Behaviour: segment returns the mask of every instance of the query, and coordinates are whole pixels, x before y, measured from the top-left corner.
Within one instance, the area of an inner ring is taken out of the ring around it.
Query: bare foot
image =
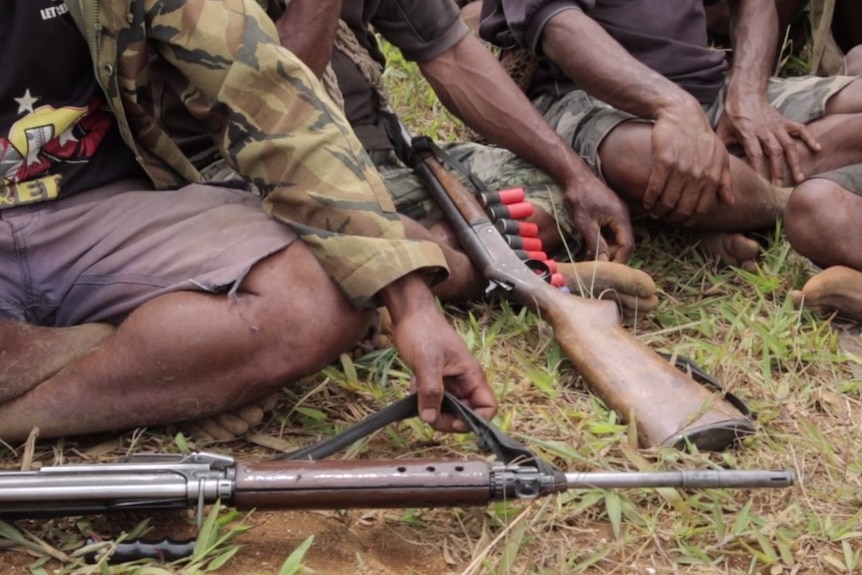
[[[53,328],[37,326],[10,320],[0,320],[0,404],[20,396],[55,374],[72,362],[97,346],[114,333],[115,329],[111,324],[94,323],[62,328]]]
[[[234,440],[244,435],[263,421],[264,417],[275,409],[279,395],[275,392],[261,401],[246,405],[231,411],[193,422],[183,424],[179,427],[183,432],[198,441],[227,441]]]
[[[635,313],[655,311],[659,303],[654,281],[647,273],[620,263],[601,261],[587,261],[572,263],[558,263],[558,272],[562,274],[570,291],[574,294],[617,301],[625,317]]]
[[[702,248],[706,253],[715,257],[723,264],[742,268],[750,272],[756,271],[756,259],[760,252],[760,246],[756,241],[740,233],[722,232],[705,232],[700,235]]]
[[[839,316],[857,321],[862,321],[862,272],[843,266],[832,266],[808,280],[802,290],[794,290],[789,294],[795,306],[822,313],[831,313],[837,311]]]

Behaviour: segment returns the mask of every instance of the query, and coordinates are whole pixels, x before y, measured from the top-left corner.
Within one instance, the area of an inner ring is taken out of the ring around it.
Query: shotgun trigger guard
[[[546,282],[550,282],[551,276],[551,271],[547,264],[539,260],[529,259],[524,262],[527,267],[535,272],[542,280]]]

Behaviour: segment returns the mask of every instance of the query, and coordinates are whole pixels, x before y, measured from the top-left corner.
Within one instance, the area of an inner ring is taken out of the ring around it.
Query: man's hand
[[[797,139],[802,140],[811,152],[818,152],[821,148],[819,143],[805,126],[787,119],[769,103],[760,98],[735,98],[728,95],[725,104],[725,110],[717,129],[717,133],[726,144],[740,143],[751,166],[762,176],[776,186],[802,182],[805,178],[796,144]]]
[[[444,391],[450,392],[484,418],[490,420],[497,412],[497,401],[476,358],[471,354],[460,337],[439,310],[431,292],[420,277],[411,274],[394,282],[381,291],[381,295],[391,315],[393,341],[403,361],[414,373],[411,388],[418,393],[418,406],[421,419],[439,431],[452,432],[464,432],[468,430],[465,424],[450,414],[443,414],[440,410]]]
[[[584,241],[588,259],[627,263],[634,249],[633,231],[627,207],[618,196],[597,178],[589,178],[574,185],[567,186],[564,197],[576,232],[580,234]],[[611,236],[606,239],[601,230],[608,230]]]
[[[670,223],[692,225],[714,209],[721,202],[729,205],[733,203],[728,151],[712,129],[702,111],[698,108],[687,113],[672,111],[659,113],[656,117],[652,132],[653,166],[643,200],[644,207],[654,218],[663,218]]]

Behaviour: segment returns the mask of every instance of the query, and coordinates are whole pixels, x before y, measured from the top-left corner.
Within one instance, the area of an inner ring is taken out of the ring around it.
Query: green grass
[[[739,448],[722,453],[685,453],[670,449],[636,450],[628,429],[588,389],[564,359],[548,328],[532,315],[500,301],[445,310],[485,369],[502,403],[495,423],[566,470],[655,470],[712,467],[794,469],[801,482],[790,490],[683,490],[679,489],[581,490],[531,503],[496,504],[482,510],[390,510],[368,514],[334,512],[327,515],[352,528],[369,521],[408,533],[418,548],[433,548],[448,572],[461,574],[678,573],[719,574],[862,573],[862,383],[858,376],[861,359],[840,351],[838,332],[826,320],[792,309],[787,292],[802,285],[810,272],[775,229],[755,273],[718,267],[701,256],[689,236],[638,227],[638,248],[633,264],[653,274],[662,294],[660,308],[648,317],[638,317],[628,326],[649,346],[689,356],[715,375],[757,412],[758,431]],[[173,565],[90,566],[83,563],[80,550],[86,536],[112,528],[106,518],[0,523],[0,538],[16,543],[0,556],[5,573],[104,573],[147,575],[208,572],[245,573],[231,567],[242,555],[256,552],[254,513],[247,515],[212,507],[193,558]],[[278,437],[296,446],[326,436],[404,396],[410,376],[392,350],[381,350],[355,359],[343,355],[341,362],[283,391],[277,414],[254,433]],[[46,464],[72,460],[105,460],[133,451],[156,450],[178,452],[209,447],[245,458],[269,457],[273,452],[244,441],[210,447],[166,428],[112,437],[36,443],[33,458]],[[396,107],[414,131],[443,139],[464,135],[421,81],[416,69],[390,50],[390,71],[385,75]],[[414,420],[376,434],[342,455],[390,457],[476,454],[470,436],[441,436]],[[320,557],[327,554],[326,543],[293,534],[291,540],[304,542],[293,556],[289,547],[275,554],[279,567],[259,573],[298,573],[312,568],[319,573],[336,573]],[[191,516],[154,527],[144,518],[134,518],[119,526],[128,538],[162,529],[155,536],[193,531]],[[436,573],[420,568],[385,571],[370,567],[371,550],[361,548],[341,572]],[[23,448],[0,447],[3,467],[17,467],[25,456]]]

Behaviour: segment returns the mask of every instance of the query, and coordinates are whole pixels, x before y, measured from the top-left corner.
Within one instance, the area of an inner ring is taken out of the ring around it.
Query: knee
[[[862,43],[849,51],[846,56],[846,65],[845,74],[850,75],[862,75]]]
[[[828,234],[828,228],[825,220],[824,208],[832,204],[828,198],[833,196],[833,183],[823,179],[812,179],[804,182],[795,188],[790,197],[783,215],[783,224],[787,238],[793,248],[802,255],[811,258],[815,256],[819,246],[823,246],[824,234]]]
[[[599,160],[602,174],[612,189],[630,201],[639,199],[643,196],[652,169],[653,159],[651,138],[652,134],[652,125],[640,122],[628,122],[618,126],[604,138],[598,149]]]
[[[254,294],[241,311],[256,328],[259,340],[254,361],[270,373],[261,379],[282,382],[313,373],[335,360],[340,354],[353,348],[367,332],[373,318],[373,310],[357,310],[328,276],[303,242],[296,242],[288,248],[258,263],[251,271],[241,287],[243,292]]]

